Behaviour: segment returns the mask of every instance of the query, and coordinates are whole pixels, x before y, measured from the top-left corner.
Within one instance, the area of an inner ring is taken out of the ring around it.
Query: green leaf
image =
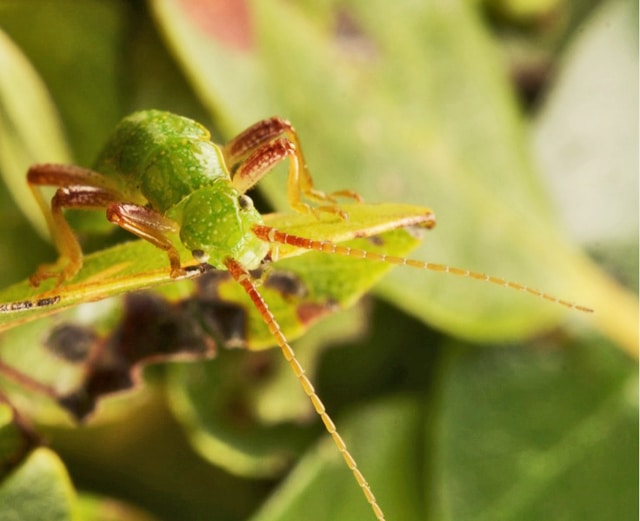
[[[74,512],[79,521],[158,521],[156,518],[139,509],[117,500],[100,496],[86,494],[82,493],[77,499]]]
[[[127,23],[132,13],[130,3],[119,0],[108,2],[93,0],[78,2],[71,0],[23,0],[25,1],[4,3],[0,12],[0,20],[3,28],[23,50],[44,80],[55,101],[74,152],[75,159],[83,166],[89,166],[95,158],[107,137],[120,118],[124,115],[126,75],[114,73],[124,69],[127,56],[122,50],[122,45],[129,41]],[[31,124],[37,124],[43,118],[46,125],[46,113],[33,117]],[[63,159],[57,156],[43,156],[37,161],[54,161]],[[15,88],[24,88],[21,82]]]
[[[171,277],[166,253],[146,241],[136,240],[85,256],[82,270],[73,278],[56,287],[53,280],[45,282],[40,288],[35,288],[26,280],[0,292],[0,331],[85,302],[90,302],[132,291],[179,282]],[[298,214],[272,214],[265,217],[265,224],[292,233],[308,234],[313,229],[313,239],[342,242],[354,237],[366,237],[396,228],[415,224],[419,225],[430,219],[429,209],[404,205],[359,205],[343,206],[351,218],[346,222],[336,216],[323,215],[319,220],[314,216]],[[371,277],[364,277],[369,281],[345,296],[340,295],[339,302],[351,302],[370,287],[373,282]],[[285,246],[279,248],[279,257],[284,259],[307,251]],[[378,264],[377,268],[366,269],[356,268],[360,272],[380,275],[390,267]],[[416,245],[406,233],[402,250],[395,250],[398,254],[409,251]],[[181,256],[186,264],[192,255],[185,248],[180,247]],[[195,268],[183,278],[192,278],[202,272]],[[353,264],[350,259],[338,259],[337,266]],[[313,272],[318,257],[314,254],[309,266]],[[385,251],[384,245],[377,249]]]
[[[571,341],[562,349],[549,339],[527,350],[519,346],[511,349],[463,353],[451,357],[440,400],[442,415],[437,427],[434,451],[437,491],[438,519],[516,520],[563,519],[632,519],[638,516],[637,492],[638,487],[637,456],[638,422],[637,395],[637,373],[630,362],[600,338]]]
[[[34,288],[27,279],[0,292],[0,299],[5,305],[0,311],[0,330],[6,330],[23,323],[87,302],[104,299],[108,297],[172,282],[178,282],[170,277],[167,256],[149,243],[139,240],[119,245],[85,257],[83,269],[77,276],[55,288],[55,281],[47,281],[38,288]],[[192,277],[200,272],[196,270],[184,278]]]
[[[36,450],[16,469],[0,483],[0,518],[7,521],[71,521],[73,508],[74,492],[66,470],[58,457],[51,451],[45,448],[41,448]]]
[[[53,102],[43,82],[26,58],[4,32],[0,31],[0,66],[4,72],[0,80],[0,136],[0,173],[14,200],[42,233],[46,233],[45,221],[26,183],[26,173],[29,166],[37,162],[70,162],[70,155]]]
[[[574,237],[600,258],[607,260],[608,269],[627,282],[629,288],[638,288],[638,220],[636,210],[638,206],[638,138],[637,122],[627,116],[638,112],[637,78],[638,74],[638,26],[633,21],[637,15],[637,3],[628,1],[611,1],[603,3],[583,25],[560,59],[557,79],[546,96],[545,104],[534,122],[534,147],[543,173],[559,209],[561,218]],[[588,208],[607,208],[594,220]]]
[[[32,447],[34,440],[31,432],[26,429],[17,413],[15,409],[4,402],[0,404],[0,479],[6,475],[7,471],[18,465]]]
[[[401,519],[405,521],[417,521],[425,519],[422,493],[419,486],[423,477],[421,467],[423,455],[421,441],[422,405],[407,396],[397,396],[364,408],[344,421],[345,440],[355,456],[374,491],[387,519]],[[304,519],[310,521],[345,519],[352,521],[370,520],[375,517],[330,439],[325,439],[310,451],[288,477],[285,483],[250,521],[283,521]]]
[[[0,62],[4,73],[0,79],[0,174],[4,182],[0,187],[0,220],[3,224],[3,247],[0,253],[0,285],[5,285],[31,273],[38,262],[25,261],[25,251],[29,251],[34,259],[47,254],[49,248],[32,229],[33,224],[41,234],[46,233],[44,219],[25,182],[26,171],[29,165],[37,160],[68,159],[68,155],[52,101],[40,79],[27,60],[4,32],[0,31]],[[24,215],[31,216],[31,223],[27,222]]]
[[[520,345],[505,349],[473,349],[449,344],[442,384],[435,398],[400,396],[376,404],[337,424],[347,433],[345,437],[388,519],[420,520],[429,519],[454,520],[479,519],[534,520],[554,518],[602,520],[611,518],[632,519],[637,515],[637,457],[638,421],[635,368],[606,342],[578,340],[567,349],[560,349],[551,341],[530,350]],[[316,449],[311,450],[252,521],[373,519],[362,496],[329,441],[324,439]]]

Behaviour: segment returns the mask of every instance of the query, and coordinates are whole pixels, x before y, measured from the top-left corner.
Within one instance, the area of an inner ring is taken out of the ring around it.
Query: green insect
[[[287,121],[275,117],[255,124],[222,148],[211,142],[209,132],[198,123],[177,115],[153,110],[135,113],[122,121],[105,147],[93,170],[67,165],[35,165],[27,174],[28,183],[49,222],[49,226],[61,255],[59,264],[42,266],[31,279],[35,286],[47,278],[55,277],[61,282],[74,276],[82,265],[82,251],[62,212],[64,208],[96,210],[105,207],[107,219],[167,252],[174,278],[185,274],[178,252],[169,235],[179,233],[180,242],[190,250],[197,261],[222,269],[230,257],[248,269],[255,269],[267,255],[268,245],[253,234],[253,227],[263,221],[246,194],[274,165],[289,157],[290,163],[287,191],[292,208],[301,212],[326,211],[341,214],[334,197],[315,190],[304,161],[295,130]],[[44,185],[61,187],[51,201],[51,212],[37,187]],[[315,209],[302,201],[303,197],[328,204]],[[334,194],[357,198],[351,191]]]
[[[436,219],[429,209],[394,205],[389,213],[384,205],[371,211],[367,204],[338,204],[339,197],[360,201],[358,195],[348,190],[327,194],[315,189],[304,159],[297,133],[289,122],[275,117],[258,122],[223,146],[212,143],[208,131],[192,120],[164,112],[152,110],[134,113],[119,124],[92,170],[69,165],[41,164],[29,169],[27,180],[46,218],[60,257],[56,263],[41,266],[30,280],[32,286],[38,286],[48,279],[55,279],[56,286],[44,293],[0,305],[0,314],[10,317],[19,314],[55,311],[74,304],[169,281],[197,276],[208,269],[227,270],[249,297],[299,381],[358,483],[378,520],[384,520],[383,511],[301,366],[282,329],[257,288],[250,271],[277,259],[311,251],[464,276],[527,292],[570,308],[585,311],[589,309],[510,281],[466,270],[374,252],[337,243],[357,237],[366,237],[408,226],[432,228]],[[82,279],[82,273],[91,267],[91,257],[83,270],[83,254],[77,238],[63,211],[68,210],[104,210],[108,220],[167,253],[169,266],[136,274],[90,281]],[[285,160],[289,161],[287,196],[292,209],[299,214],[307,230],[316,222],[314,238],[293,234],[297,217],[271,221],[261,216],[246,193],[276,165]],[[58,187],[49,205],[40,190],[42,186]],[[10,318],[4,322],[4,328],[17,324]],[[358,218],[363,211],[369,211],[363,219]]]

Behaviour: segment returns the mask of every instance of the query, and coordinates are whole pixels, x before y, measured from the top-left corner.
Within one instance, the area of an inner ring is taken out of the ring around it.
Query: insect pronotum
[[[288,159],[287,197],[294,212],[317,215],[328,214],[339,220],[349,218],[336,198],[360,199],[356,193],[348,190],[327,194],[315,189],[303,156],[297,133],[288,121],[275,117],[258,122],[223,146],[214,144],[205,128],[192,120],[161,111],[150,110],[135,113],[120,122],[92,170],[70,165],[42,164],[31,167],[27,175],[28,183],[45,216],[60,257],[56,263],[41,266],[29,281],[35,286],[52,277],[60,284],[73,278],[83,266],[83,254],[77,239],[64,214],[65,209],[104,210],[109,221],[166,251],[172,279],[194,276],[194,270],[184,265],[174,241],[178,241],[191,252],[196,261],[230,273],[251,299],[351,471],[378,520],[385,520],[382,509],[284,335],[277,321],[256,286],[249,272],[268,260],[275,260],[282,244],[302,250],[310,250],[468,277],[528,293],[572,309],[588,312],[592,310],[524,285],[473,271],[352,248],[329,241],[296,236],[266,225],[246,193],[278,163]],[[0,313],[13,313],[56,304],[61,296],[50,295],[28,300],[0,305]],[[41,186],[58,187],[51,201],[47,202],[40,191]],[[426,209],[419,224],[430,228],[436,223],[432,214]]]

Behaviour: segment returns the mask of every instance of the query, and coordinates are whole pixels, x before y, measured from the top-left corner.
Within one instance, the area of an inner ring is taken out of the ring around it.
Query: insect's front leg
[[[274,117],[258,122],[240,134],[223,147],[223,154],[230,169],[239,164],[232,181],[236,188],[244,192],[253,186],[277,164],[288,157],[290,164],[287,185],[287,196],[292,208],[303,213],[315,213],[315,211],[323,211],[340,215],[346,217],[337,202],[336,197],[346,197],[361,201],[358,194],[349,190],[345,190],[327,194],[314,188],[313,180],[308,170],[296,130],[289,122],[278,117]],[[316,209],[302,201],[303,197],[323,205]]]
[[[171,269],[171,276],[175,278],[183,275],[187,272],[181,267],[180,254],[167,234],[178,232],[179,228],[175,222],[156,210],[140,205],[128,203],[114,202],[108,206],[106,211],[108,220],[113,223],[147,241],[168,253]]]
[[[75,235],[64,216],[63,209],[100,209],[121,198],[117,192],[110,187],[110,182],[103,176],[93,171],[70,165],[41,164],[30,167],[27,176],[28,184],[46,219],[55,245],[61,255],[56,263],[41,265],[30,280],[35,287],[48,278],[56,278],[59,284],[73,277],[82,266],[82,251]],[[56,192],[49,207],[39,189],[40,186],[61,186]]]

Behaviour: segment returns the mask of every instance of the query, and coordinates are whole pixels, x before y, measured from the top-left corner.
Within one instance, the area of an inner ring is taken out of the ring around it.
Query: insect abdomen
[[[211,185],[216,179],[229,178],[219,147],[210,141],[210,134],[205,128],[195,121],[163,111],[151,110],[135,113],[122,120],[105,146],[95,166],[96,170],[110,177],[119,179],[120,188],[124,195],[133,202],[145,204],[150,203],[152,207],[164,213],[198,188]]]

